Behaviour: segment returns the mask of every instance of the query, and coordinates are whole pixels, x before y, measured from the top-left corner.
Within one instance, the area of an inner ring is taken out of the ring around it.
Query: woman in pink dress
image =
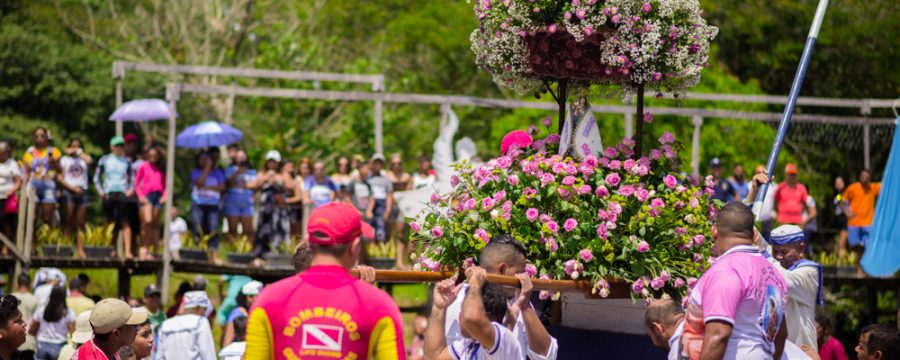
[[[160,167],[161,153],[156,147],[152,147],[147,150],[145,162],[141,165],[136,174],[135,189],[140,205],[141,233],[141,245],[139,251],[139,259],[144,260],[152,259],[154,253],[159,245],[159,219],[161,206],[165,204],[165,194],[164,175]]]

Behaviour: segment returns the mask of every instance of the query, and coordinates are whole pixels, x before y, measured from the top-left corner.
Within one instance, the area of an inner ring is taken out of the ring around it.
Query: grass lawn
[[[61,269],[69,279],[76,277],[80,273],[84,273],[91,279],[87,291],[87,295],[98,295],[104,298],[117,296],[117,271],[113,269]],[[421,284],[398,284],[393,286],[393,297],[399,307],[415,307],[424,304],[428,298],[428,286]],[[141,275],[139,276],[132,276],[131,283],[130,295],[141,300],[143,296],[143,289],[148,285],[156,283],[156,275]],[[222,302],[217,285],[220,275],[203,274],[209,285],[207,290],[213,303],[217,306]],[[169,292],[170,296],[174,295],[180,283],[184,281],[191,283],[198,274],[184,273],[172,273],[169,283]],[[411,343],[413,336],[413,320],[416,313],[403,313],[404,337],[407,345]],[[213,327],[213,335],[218,349],[219,342],[223,329],[216,323]],[[35,270],[31,270],[32,277]]]

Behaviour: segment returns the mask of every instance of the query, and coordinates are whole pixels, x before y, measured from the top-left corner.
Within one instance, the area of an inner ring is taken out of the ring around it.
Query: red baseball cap
[[[138,136],[132,133],[129,133],[124,135],[124,141],[127,142],[137,142],[138,140]]]
[[[372,227],[363,221],[357,209],[349,204],[343,203],[329,203],[313,210],[308,221],[308,227],[309,241],[321,245],[333,245],[353,242],[356,239],[361,236],[371,239],[374,238],[374,231]]]

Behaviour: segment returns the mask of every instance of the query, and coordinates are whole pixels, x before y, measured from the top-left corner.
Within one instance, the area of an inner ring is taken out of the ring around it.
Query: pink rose
[[[608,175],[607,175],[605,179],[606,184],[607,184],[613,187],[618,186],[621,180],[620,176],[616,173],[612,173]]]
[[[662,144],[672,144],[674,141],[674,135],[667,131],[659,138],[659,142]]]
[[[567,165],[566,164],[565,171],[566,173],[570,175],[574,175],[577,174],[578,170],[576,166],[571,164]]]
[[[693,288],[696,284],[698,281],[698,279],[692,277],[687,279],[687,284],[689,288]]]
[[[596,196],[603,198],[609,195],[609,193],[608,189],[604,186],[600,186],[596,188],[594,192]]]
[[[489,211],[493,208],[494,204],[494,200],[491,198],[483,198],[481,202],[482,209],[485,211]]]
[[[530,135],[536,135],[538,132],[538,130],[536,126],[532,124],[533,125],[529,125],[527,132]]]
[[[450,179],[450,180],[451,187],[455,187],[454,188],[460,184],[460,178],[456,175],[452,175]]]
[[[560,136],[557,134],[552,134],[548,136],[547,136],[545,140],[547,143],[552,144],[558,144],[560,140]]]
[[[482,240],[482,242],[487,243],[489,240],[489,236],[486,230],[482,229],[483,228],[479,228],[474,232],[474,236]]]
[[[611,160],[608,165],[608,168],[612,170],[617,170],[621,169],[622,165],[622,162],[619,160]]]
[[[617,215],[622,213],[623,209],[621,205],[617,202],[610,202],[608,206],[612,214]]]
[[[544,186],[554,181],[555,179],[553,175],[549,173],[544,173],[540,178],[541,185]]]
[[[699,205],[699,200],[697,197],[693,197],[690,201],[690,204],[691,208],[697,208]]]
[[[471,199],[466,200],[465,205],[465,209],[468,210],[473,210],[475,209],[477,205],[477,201],[475,199],[469,198]]]
[[[587,155],[582,162],[582,166],[584,167],[591,168],[596,168],[598,161],[596,157],[592,155]]]
[[[551,237],[552,238],[546,239],[545,243],[548,250],[548,251],[552,252],[556,252],[558,249],[558,245],[555,239]]]
[[[603,209],[598,209],[598,219],[602,221],[605,221],[609,219],[610,217],[610,213],[607,211]]]
[[[574,279],[578,279],[580,276],[580,274],[584,269],[582,264],[576,260],[568,260],[564,265],[564,271],[566,275]]]
[[[685,280],[681,278],[676,278],[674,282],[674,286],[677,288],[680,288],[684,286],[685,284]]]
[[[626,159],[623,163],[623,168],[629,170],[637,166],[638,164],[635,160],[631,159]]]
[[[441,197],[437,193],[433,193],[430,197],[430,203],[435,205],[441,203]]]
[[[703,258],[702,254],[698,253],[695,253],[693,256],[693,258],[694,262],[698,263],[702,263],[703,262]]]
[[[519,183],[519,179],[517,175],[513,174],[514,175],[510,175],[507,179],[508,184],[512,186],[517,186]]]
[[[552,220],[546,223],[547,229],[553,233],[557,233],[559,229],[559,227],[558,223]]]
[[[547,291],[540,291],[539,294],[539,299],[543,301],[549,300],[551,297],[550,293]]]
[[[663,282],[667,282],[670,278],[670,274],[666,271],[662,271],[659,275],[659,280],[660,278]]]
[[[415,232],[419,232],[421,228],[419,224],[416,222],[414,221],[409,224],[411,229]]]
[[[581,174],[587,175],[589,176],[594,174],[594,168],[585,166],[583,166],[583,165],[579,167],[579,170],[583,173]]]
[[[537,269],[535,265],[531,264],[526,264],[525,269],[525,273],[530,277],[534,277],[537,273]]]
[[[592,191],[591,186],[586,184],[581,186],[577,189],[577,193],[580,195],[587,195],[591,193]]]
[[[580,251],[579,256],[583,262],[591,262],[593,259],[593,255],[590,249],[584,249]]]
[[[692,242],[696,245],[702,245],[705,241],[705,235],[701,234],[698,234],[692,238]]]
[[[633,292],[636,294],[640,294],[644,288],[644,280],[642,279],[638,279],[633,283],[631,287]]]
[[[598,237],[605,240],[608,239],[608,230],[606,226],[602,224],[597,227],[596,232]]]
[[[545,214],[541,214],[539,217],[539,218],[542,223],[546,223],[552,220],[552,219],[549,215]]]
[[[683,227],[676,227],[674,231],[675,234],[679,236],[684,236],[686,233],[686,229]]]
[[[661,159],[663,155],[661,151],[657,149],[651,149],[649,155],[651,160],[657,160]]]
[[[553,121],[552,117],[547,117],[543,119],[542,120],[541,122],[543,126],[548,127],[552,125]],[[555,29],[555,26],[554,27]]]
[[[603,153],[603,155],[609,158],[613,158],[618,156],[618,152],[614,147],[610,147],[606,149],[605,149]]]
[[[671,189],[672,189],[676,188],[677,184],[677,180],[675,176],[669,174],[664,177],[664,181],[665,185]]]
[[[508,201],[505,201],[502,207],[502,209],[505,213],[509,213],[512,209],[512,203],[510,200],[506,200]]]
[[[539,211],[535,208],[530,208],[526,210],[526,218],[530,221],[534,221],[538,218],[539,214]]]
[[[506,196],[506,192],[502,190],[499,191],[494,193],[492,197],[495,202],[499,202],[505,198]]]
[[[440,262],[430,259],[425,258],[422,262],[422,266],[431,271],[439,271],[441,267],[441,266]]]
[[[639,253],[645,253],[650,250],[650,246],[647,242],[642,240],[637,246],[636,248]]]
[[[564,174],[566,171],[566,166],[564,163],[556,162],[551,167],[552,172],[556,174]]]
[[[577,227],[578,223],[575,219],[571,218],[570,218],[565,221],[563,226],[565,230],[565,231],[570,232],[574,230]]]
[[[652,279],[650,285],[654,290],[658,290],[662,288],[664,286],[665,282],[660,279],[659,277]]]
[[[536,195],[537,194],[537,190],[533,188],[528,187],[523,190],[523,195],[527,198],[525,199],[530,199]]]
[[[558,188],[557,191],[561,198],[567,198],[570,196],[570,192],[567,190],[563,188]]]
[[[510,157],[506,156],[502,156],[497,159],[497,166],[502,169],[507,169],[512,165],[512,161]]]
[[[562,184],[565,185],[569,186],[575,183],[576,179],[575,177],[570,175],[571,176],[567,176],[562,180]]]
[[[618,189],[617,194],[627,197],[632,195],[634,192],[634,187],[631,185],[623,185]]]
[[[649,191],[643,188],[644,187],[639,187],[635,192],[635,196],[638,200],[642,202],[646,202],[649,197]]]
[[[598,162],[599,166],[607,167],[608,165],[610,160],[607,158],[606,157],[602,157]]]
[[[439,226],[434,226],[432,229],[432,235],[437,238],[441,238],[443,235],[443,231],[441,227]]]
[[[651,207],[661,207],[665,206],[665,201],[659,198],[655,198],[651,200]]]

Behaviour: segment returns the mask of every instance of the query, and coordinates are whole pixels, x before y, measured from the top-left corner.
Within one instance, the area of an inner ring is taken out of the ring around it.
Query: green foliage
[[[85,227],[84,244],[88,246],[92,246],[105,247],[114,244],[113,237],[114,224],[110,224],[105,226],[94,226],[88,223]]]
[[[60,227],[54,227],[44,224],[36,232],[36,242],[38,246],[49,245],[59,247],[70,246],[74,243],[72,238],[65,235]]]
[[[364,244],[365,250],[369,258],[389,258],[393,259],[396,255],[396,243],[392,241],[388,241],[384,242],[369,242]]]

